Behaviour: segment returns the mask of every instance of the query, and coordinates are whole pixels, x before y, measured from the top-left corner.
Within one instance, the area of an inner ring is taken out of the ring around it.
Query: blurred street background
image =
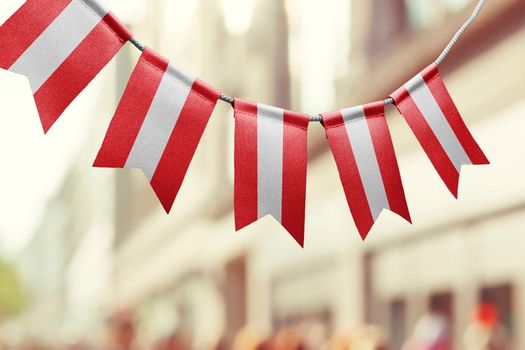
[[[458,201],[448,192],[400,115],[390,106],[387,111],[414,226],[391,213],[384,213],[365,243],[359,240],[322,127],[313,123],[309,131],[306,249],[302,250],[278,224],[269,217],[236,234],[233,222],[233,115],[231,107],[221,102],[213,115],[170,216],[165,214],[141,171],[97,169],[91,167],[110,120],[140,53],[129,43],[63,115],[47,137],[43,135],[27,80],[10,72],[0,71],[0,160],[0,349],[45,350],[49,349],[160,350],[210,349],[447,350],[525,350],[525,57],[525,2],[521,0],[489,0],[481,15],[441,66],[444,80],[470,128],[491,161],[491,166],[463,168]],[[106,5],[131,28],[140,40],[225,93],[310,114],[315,114],[382,99],[434,60],[473,9],[473,0],[105,0]],[[1,24],[22,4],[23,0],[3,0],[0,4]]]

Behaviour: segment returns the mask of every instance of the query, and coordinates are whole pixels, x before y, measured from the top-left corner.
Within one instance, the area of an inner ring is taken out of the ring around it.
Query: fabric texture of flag
[[[0,68],[24,75],[28,78],[45,133],[50,128],[68,106],[118,52],[131,36],[130,32],[113,14],[109,12],[95,0],[29,0],[0,27]]]
[[[367,237],[372,227],[384,209],[392,211],[410,222],[411,220],[400,175],[399,169],[391,137],[385,116],[383,101],[323,114],[323,122],[329,143],[337,165],[342,183],[351,212],[358,230],[363,240]]]
[[[146,48],[132,74],[116,112],[112,120],[102,146],[94,163],[94,167],[131,168],[142,169],[166,211],[170,211],[198,145],[219,98],[220,93],[200,80],[181,71],[150,49]]]
[[[304,247],[305,206],[306,188],[307,150],[307,131],[309,123],[309,116],[261,104],[235,99],[234,107],[235,111],[235,171],[234,198],[236,229],[239,230],[268,215],[274,216],[300,245]]]
[[[438,65],[432,64],[391,95],[399,111],[404,117],[440,176],[454,196],[458,197],[458,189],[460,172],[463,165],[474,165],[489,164],[488,160],[468,129],[449,93],[440,75]]]

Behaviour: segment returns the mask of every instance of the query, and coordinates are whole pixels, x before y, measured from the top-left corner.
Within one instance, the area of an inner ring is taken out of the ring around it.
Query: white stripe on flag
[[[97,25],[101,20],[105,14],[103,8],[94,1],[89,1],[91,8],[81,0],[73,0],[62,12],[30,46],[17,60],[8,70],[27,76],[33,93],[37,92],[40,88],[85,38]]]
[[[348,136],[357,165],[368,202],[374,221],[377,220],[383,209],[390,209],[385,189],[379,167],[372,139],[366,118],[363,106],[358,106],[341,111],[345,123]]]
[[[282,186],[283,164],[283,144],[284,110],[269,106],[258,104],[257,133],[257,143],[258,199],[258,217],[259,219],[267,215],[271,215],[280,222],[282,214]]]
[[[125,168],[139,168],[143,170],[150,182],[156,170],[156,169],[190,92],[195,79],[179,71],[170,65],[163,77],[133,146],[126,163]]]
[[[419,74],[404,85],[418,108],[454,165],[459,173],[462,165],[468,165],[473,164],[454,133],[451,127],[429,88],[422,76]]]

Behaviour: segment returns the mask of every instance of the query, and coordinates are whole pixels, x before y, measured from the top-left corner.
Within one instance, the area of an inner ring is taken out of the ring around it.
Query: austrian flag
[[[309,123],[309,116],[288,111],[282,109],[235,99],[234,107],[235,111],[235,180],[234,198],[236,229],[239,230],[264,217],[270,215],[280,222],[300,245],[304,246],[304,234],[306,182],[307,146],[307,131]]]
[[[391,95],[398,109],[404,117],[439,174],[453,195],[457,198],[460,172],[463,165],[470,165],[489,164],[488,160],[481,149],[472,136],[447,90],[443,82],[437,64],[432,64]]]
[[[410,222],[411,220],[405,196],[398,165],[391,137],[385,117],[383,102],[376,102],[363,106],[359,106],[335,112],[323,114],[323,122],[329,143],[336,162],[349,206],[356,225],[361,236],[364,240],[384,209],[394,212]]]
[[[0,27],[0,67],[26,76],[30,84],[45,133],[50,128],[68,106],[118,52],[131,35],[124,25],[95,0],[27,0],[17,12]]]
[[[132,74],[115,115],[112,120],[102,146],[94,163],[94,167],[131,168],[138,168],[143,170],[166,211],[170,211],[198,145],[221,93],[194,77],[180,71],[166,60],[151,50],[146,48]]]

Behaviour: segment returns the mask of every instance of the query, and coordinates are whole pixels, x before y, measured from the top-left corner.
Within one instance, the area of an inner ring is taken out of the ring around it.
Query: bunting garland
[[[234,180],[234,208],[236,229],[240,230],[269,214],[282,224],[299,245],[304,246],[305,210],[307,166],[307,134],[310,121],[322,121],[336,163],[349,207],[359,233],[364,241],[383,210],[389,210],[411,222],[396,155],[385,115],[385,105],[394,104],[405,119],[449,190],[457,197],[460,172],[463,165],[490,163],[468,129],[442,80],[438,66],[465,30],[473,23],[484,4],[484,0],[480,0],[473,13],[436,61],[392,94],[387,100],[327,113],[314,117],[262,104],[225,96],[199,79],[181,71],[166,59],[138,42],[124,25],[96,0],[27,0],[18,11],[0,27],[0,67],[26,76],[29,80],[44,131],[47,132],[67,107],[119,51],[126,42],[130,41],[143,52],[131,76],[94,163],[94,167],[117,168],[137,168],[143,171],[165,210],[169,213],[206,127],[219,99],[233,104],[235,117]]]

